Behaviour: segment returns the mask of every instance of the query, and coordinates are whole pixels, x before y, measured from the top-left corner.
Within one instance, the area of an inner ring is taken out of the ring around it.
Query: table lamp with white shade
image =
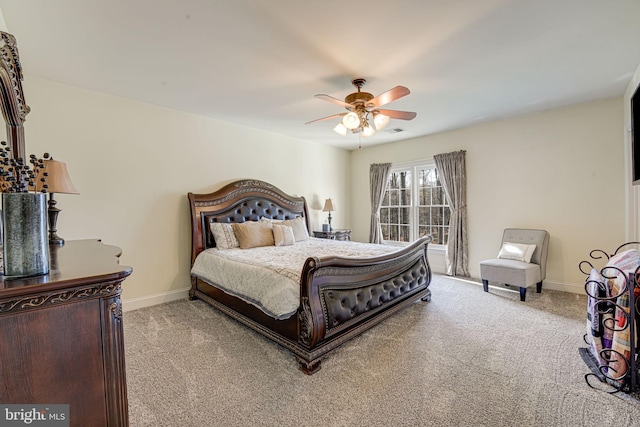
[[[54,193],[69,194],[79,194],[70,177],[65,163],[51,159],[44,160],[44,168],[43,172],[47,172],[46,180],[47,190],[49,194],[48,207],[49,237],[49,244],[63,246],[65,240],[58,236],[56,227],[57,219],[60,209],[56,208],[57,201],[54,198]]]
[[[331,231],[331,212],[336,210],[334,206],[333,202],[331,198],[329,198],[325,200],[324,206],[322,210],[324,212],[328,212],[328,217],[329,231]]]

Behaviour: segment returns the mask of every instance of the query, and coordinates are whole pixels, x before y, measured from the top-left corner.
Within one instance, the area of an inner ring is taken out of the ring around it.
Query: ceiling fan
[[[366,82],[365,78],[354,78],[351,83],[356,87],[357,91],[346,96],[344,101],[325,94],[316,94],[316,98],[339,105],[349,111],[314,120],[306,123],[307,124],[328,120],[339,117],[343,117],[342,121],[332,130],[344,136],[350,129],[352,133],[361,133],[365,137],[371,136],[377,131],[384,129],[391,119],[411,120],[418,115],[414,112],[380,109],[380,107],[409,94],[409,89],[402,86],[397,86],[375,97],[370,93],[360,91]],[[373,127],[369,121],[373,120]]]

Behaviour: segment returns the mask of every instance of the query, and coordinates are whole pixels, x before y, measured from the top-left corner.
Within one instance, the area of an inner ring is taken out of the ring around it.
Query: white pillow
[[[292,227],[275,223],[272,225],[273,229],[273,233],[275,242],[275,246],[287,246],[295,244],[295,239]]]
[[[519,244],[519,243],[504,242],[500,251],[497,258],[504,259],[511,259],[525,262],[530,263],[533,254],[536,248],[536,245]]]
[[[301,215],[293,219],[287,220],[270,219],[263,217],[260,218],[260,222],[272,225],[279,224],[288,226],[292,228],[295,239],[296,242],[308,240],[309,236],[305,220]]]
[[[210,228],[213,235],[218,249],[226,249],[237,248],[239,247],[239,243],[233,231],[232,227],[230,223],[222,223],[212,222],[210,224]]]
[[[262,216],[259,220],[260,223],[267,224],[270,228],[273,224],[274,223],[280,223],[284,221],[285,220],[274,219],[263,217]]]
[[[296,242],[309,240],[309,235],[304,218],[300,216],[294,219],[282,221],[280,224],[290,226],[293,230],[294,237]]]

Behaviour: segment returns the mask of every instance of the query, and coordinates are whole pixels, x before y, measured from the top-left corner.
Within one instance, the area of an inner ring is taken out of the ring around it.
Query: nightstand
[[[323,238],[344,241],[351,241],[350,237],[351,231],[350,229],[334,229],[328,232],[322,231],[313,231],[314,237],[319,238]]]

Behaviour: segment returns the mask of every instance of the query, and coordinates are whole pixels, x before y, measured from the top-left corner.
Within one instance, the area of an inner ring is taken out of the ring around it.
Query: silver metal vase
[[[5,277],[21,277],[47,274],[49,270],[49,252],[47,232],[47,222],[46,193],[2,193],[2,224],[4,273]]]

